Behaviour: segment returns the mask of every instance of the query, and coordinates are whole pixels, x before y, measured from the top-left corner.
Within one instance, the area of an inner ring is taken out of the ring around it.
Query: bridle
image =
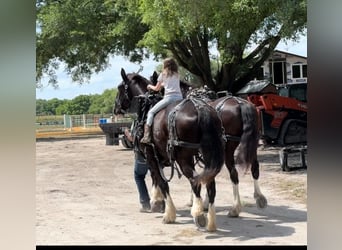
[[[124,104],[124,102],[128,102],[130,101],[128,89],[129,87],[129,83],[126,83],[124,80],[118,87],[118,89],[120,93],[117,97],[116,100],[116,109],[120,110],[120,112],[124,114],[127,113],[127,108],[126,109],[122,109],[122,104]],[[123,93],[122,95],[121,93],[121,87],[122,85],[124,90]],[[126,106],[128,107],[129,105]]]

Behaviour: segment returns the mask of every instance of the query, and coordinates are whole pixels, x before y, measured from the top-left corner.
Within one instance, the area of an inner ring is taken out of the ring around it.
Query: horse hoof
[[[175,220],[169,218],[163,217],[162,223],[165,224],[171,224],[175,222]]]
[[[230,217],[239,217],[239,213],[235,210],[231,210],[229,211],[227,216]]]
[[[151,205],[151,212],[154,213],[164,213],[165,209],[165,201],[155,201],[157,202],[153,202]]]
[[[263,196],[259,196],[256,200],[256,204],[258,208],[263,208],[267,207],[267,199]]]
[[[227,215],[229,217],[239,217],[239,215],[242,209],[241,205],[234,205],[236,206],[232,206]]]
[[[208,222],[207,223],[207,219],[205,215],[203,214],[195,217],[194,216],[194,221],[196,225],[198,228],[202,228],[206,227]]]

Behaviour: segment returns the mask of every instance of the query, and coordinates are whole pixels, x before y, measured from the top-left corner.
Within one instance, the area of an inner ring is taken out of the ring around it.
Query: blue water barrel
[[[107,123],[107,119],[105,118],[100,118],[99,120],[99,124],[103,124]]]

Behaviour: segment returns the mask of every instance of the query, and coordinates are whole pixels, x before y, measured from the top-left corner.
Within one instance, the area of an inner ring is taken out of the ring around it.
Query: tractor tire
[[[289,119],[284,122],[284,123],[281,129],[278,140],[278,145],[283,146],[294,144],[306,143],[307,141],[307,122],[305,121],[294,119]]]

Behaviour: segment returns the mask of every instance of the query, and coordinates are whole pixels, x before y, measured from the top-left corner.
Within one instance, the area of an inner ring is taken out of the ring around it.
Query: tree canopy
[[[37,88],[43,75],[48,75],[50,85],[57,85],[56,70],[61,62],[65,63],[67,72],[75,82],[82,83],[88,80],[94,72],[100,72],[108,67],[108,60],[111,56],[123,55],[133,62],[140,62],[145,58],[152,56],[157,60],[168,56],[174,57],[178,63],[196,77],[201,84],[205,84],[215,91],[224,90],[235,93],[247,82],[253,78],[260,67],[273,51],[281,39],[290,40],[296,40],[302,34],[306,32],[307,16],[307,2],[303,0],[266,0],[212,0],[208,1],[200,0],[100,0],[37,0],[36,4],[37,12],[37,78]]]
[[[115,97],[117,93],[117,88],[107,89],[101,94],[87,95],[80,95],[70,100],[65,99],[61,100],[54,98],[50,100],[38,99],[36,101],[36,115],[60,115],[67,114],[71,115],[88,114],[112,114]]]

